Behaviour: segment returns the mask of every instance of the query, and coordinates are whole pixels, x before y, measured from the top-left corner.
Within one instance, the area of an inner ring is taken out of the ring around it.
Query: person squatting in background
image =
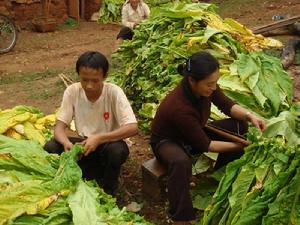
[[[122,8],[122,27],[118,35],[117,34],[116,49],[117,49],[119,45],[124,41],[122,40],[132,40],[134,34],[133,29],[142,21],[148,18],[150,14],[150,9],[147,4],[142,1],[143,0],[127,0],[124,4]]]

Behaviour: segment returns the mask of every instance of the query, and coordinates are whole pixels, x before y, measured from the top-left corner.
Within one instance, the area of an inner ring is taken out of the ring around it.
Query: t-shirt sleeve
[[[212,102],[224,113],[228,116],[231,116],[230,113],[232,106],[236,103],[231,100],[231,99],[226,96],[220,88],[218,85],[217,88],[214,92],[212,96]]]
[[[145,18],[148,18],[150,14],[150,9],[146,3],[143,3],[142,5],[144,13]]]
[[[187,143],[190,144],[194,151],[198,153],[203,152],[207,152],[211,141],[209,137],[207,136],[197,118],[193,111],[188,111],[184,112],[180,112],[174,115],[172,120],[176,127],[176,130],[180,132],[180,134]]]
[[[74,110],[73,106],[73,102],[74,96],[72,96],[72,92],[70,88],[67,88],[64,93],[63,98],[59,112],[57,118],[58,120],[63,122],[68,125],[70,124],[73,118],[73,110]]]
[[[115,96],[115,116],[119,126],[121,126],[132,123],[137,123],[137,121],[133,111],[129,102],[125,94],[121,88],[119,87],[118,87],[114,90],[116,91]]]
[[[122,25],[130,28],[133,29],[134,23],[135,22],[130,22],[129,19],[129,11],[127,5],[124,5],[122,9]]]

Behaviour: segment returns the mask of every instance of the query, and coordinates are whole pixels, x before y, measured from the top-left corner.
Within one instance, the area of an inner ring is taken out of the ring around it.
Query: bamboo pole
[[[238,136],[225,131],[225,130],[215,127],[211,125],[208,124],[204,127],[208,130],[214,133],[219,135],[224,138],[231,141],[240,143],[246,146],[247,146],[251,144],[251,142],[242,138]]]

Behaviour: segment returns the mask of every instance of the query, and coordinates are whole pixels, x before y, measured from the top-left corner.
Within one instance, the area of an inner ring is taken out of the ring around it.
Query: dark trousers
[[[120,31],[118,35],[117,34],[117,39],[130,40],[132,40],[134,33],[132,29],[128,27],[124,26],[123,26]]]
[[[192,160],[182,145],[176,143],[169,140],[165,140],[155,146],[152,146],[155,155],[161,163],[167,166],[168,174],[167,188],[168,190],[167,196],[169,201],[169,213],[172,219],[176,221],[187,221],[195,219],[195,215],[189,190],[189,185],[192,174]],[[223,120],[212,122],[213,125],[242,135],[246,133],[247,129],[247,123],[231,119]],[[219,168],[240,157],[244,153],[240,152],[232,152],[228,153],[220,153],[217,160],[215,168]],[[213,140],[227,141],[221,137],[211,132],[207,131],[207,135]]]
[[[116,193],[118,186],[118,178],[120,174],[121,166],[126,160],[129,154],[129,150],[127,144],[122,140],[119,141],[106,143],[98,146],[96,150],[87,156],[83,156],[78,162],[78,163],[81,168],[83,173],[83,177],[88,180],[92,179],[96,179],[97,181],[103,188],[106,193],[114,195]],[[45,144],[44,148],[47,152],[52,153],[61,154],[64,150],[63,145],[53,139]],[[68,138],[73,144],[85,140],[80,138]]]

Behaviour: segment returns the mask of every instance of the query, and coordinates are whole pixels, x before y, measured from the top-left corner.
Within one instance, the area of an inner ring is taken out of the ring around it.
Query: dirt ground
[[[75,79],[74,65],[78,56],[85,51],[90,50],[96,50],[103,53],[110,58],[115,38],[120,28],[118,25],[101,25],[91,22],[82,22],[79,27],[70,29],[70,28],[61,29],[51,33],[37,33],[29,31],[20,31],[18,41],[16,47],[10,52],[6,54],[0,55],[0,109],[10,108],[20,104],[31,105],[39,108],[46,114],[53,113],[59,106],[63,91],[65,87],[57,74],[63,73]],[[147,135],[140,134],[132,138],[133,144],[130,157],[126,163],[123,170],[124,185],[119,195],[119,205],[123,206],[133,201],[143,204],[143,208],[139,213],[144,216],[148,220],[156,224],[166,224],[166,200],[155,201],[144,196],[142,192],[141,172],[140,167],[143,162],[153,156],[149,148]],[[272,16],[276,15],[293,16],[300,12],[300,0],[278,0],[274,1],[248,0],[246,4],[244,0],[228,0],[224,1],[218,0],[209,2],[217,2],[219,6],[218,11],[222,17],[230,17],[236,19],[251,28],[272,22]],[[295,100],[300,100],[300,65],[291,67],[290,72],[294,79],[294,92]],[[287,40],[288,36],[284,36],[281,40]]]

